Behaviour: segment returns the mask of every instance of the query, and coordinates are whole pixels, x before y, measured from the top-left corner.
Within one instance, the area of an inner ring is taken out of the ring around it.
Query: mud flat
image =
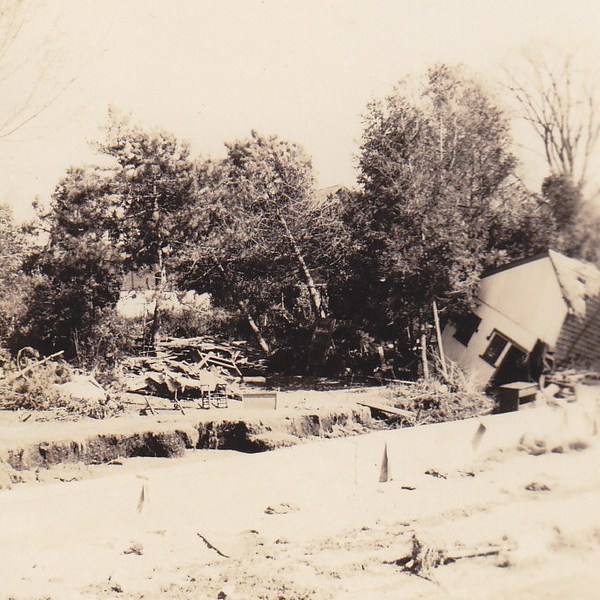
[[[263,453],[197,451],[179,459],[132,458],[120,467],[99,466],[105,475],[82,481],[17,486],[0,492],[0,598],[41,598],[203,599],[327,600],[468,598],[477,600],[596,598],[600,579],[596,563],[600,545],[600,449],[597,422],[597,391],[591,390],[590,402],[398,430],[385,430],[358,436],[310,442]],[[388,481],[380,481],[384,452],[388,457]],[[317,427],[311,419],[299,419],[295,426]]]

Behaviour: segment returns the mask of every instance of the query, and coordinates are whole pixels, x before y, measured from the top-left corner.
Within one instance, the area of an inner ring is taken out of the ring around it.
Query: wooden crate
[[[521,404],[535,400],[539,387],[537,383],[529,382],[515,382],[499,386],[499,413],[517,411]]]

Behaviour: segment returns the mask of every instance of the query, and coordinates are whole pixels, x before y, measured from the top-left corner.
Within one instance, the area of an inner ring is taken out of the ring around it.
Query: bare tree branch
[[[512,71],[506,71],[508,86],[519,108],[521,118],[530,123],[542,143],[547,163],[552,173],[566,175],[583,188],[588,184],[589,163],[597,149],[600,136],[600,122],[597,109],[597,98],[588,81],[589,75],[578,68],[575,55],[554,55],[547,49],[543,54],[524,53],[521,67]]]
[[[60,75],[58,69],[62,64],[63,54],[60,50],[60,32],[59,27],[60,15],[44,25],[46,33],[40,36],[35,33],[34,19],[41,19],[39,10],[44,7],[39,0],[0,0],[0,140],[5,140],[49,109],[79,77],[79,75]]]

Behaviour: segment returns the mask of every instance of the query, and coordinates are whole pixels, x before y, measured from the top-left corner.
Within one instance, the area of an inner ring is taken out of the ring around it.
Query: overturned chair
[[[201,369],[191,377],[172,372],[150,373],[146,376],[146,380],[151,383],[162,396],[165,392],[173,395],[173,401],[176,407],[180,409],[179,400],[196,401],[199,407],[203,409],[209,409],[211,405],[217,408],[228,408],[228,399],[232,396],[227,382],[214,371],[207,369]]]

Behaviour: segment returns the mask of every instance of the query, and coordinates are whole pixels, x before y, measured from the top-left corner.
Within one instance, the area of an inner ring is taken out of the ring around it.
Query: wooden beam
[[[396,416],[400,416],[406,418],[411,419],[415,418],[415,413],[405,410],[397,408],[392,406],[381,404],[374,402],[357,402],[357,404],[367,407],[373,410],[376,410]]]

